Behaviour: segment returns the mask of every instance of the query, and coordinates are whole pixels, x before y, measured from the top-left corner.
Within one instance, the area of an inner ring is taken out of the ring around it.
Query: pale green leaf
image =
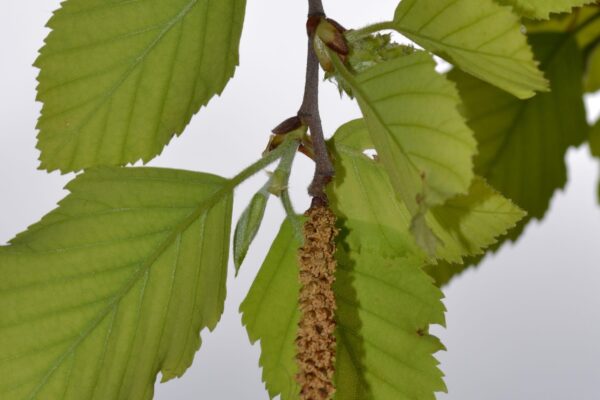
[[[502,4],[512,6],[515,11],[520,15],[528,18],[541,19],[549,19],[551,13],[561,13],[570,12],[574,8],[583,6],[595,2],[595,0],[495,0]]]
[[[235,229],[233,244],[233,248],[234,264],[237,272],[240,268],[252,242],[254,239],[260,227],[265,211],[270,194],[267,190],[261,190],[253,196],[249,204],[240,217]]]
[[[364,154],[365,150],[373,148],[362,119],[343,125],[334,136],[332,142],[336,155],[336,169],[338,176],[330,190],[333,205],[337,215],[347,219],[346,226],[351,232],[376,231],[377,235],[361,237],[361,247],[370,249],[385,256],[395,255],[405,257],[418,251],[409,234],[411,217],[404,205],[396,200],[393,189],[387,177],[382,163]],[[481,254],[486,247],[496,242],[496,238],[503,235],[525,215],[521,210],[490,187],[481,178],[475,178],[467,194],[454,197],[441,206],[437,206],[428,212],[425,217],[430,227],[441,242],[437,249],[436,256],[441,259],[459,263],[464,256]]]
[[[356,253],[351,248],[350,253],[339,250],[338,255],[338,268],[335,289],[337,304],[338,338],[336,372],[337,400],[372,400],[435,399],[434,392],[446,390],[433,354],[443,348],[439,341],[427,333],[431,324],[445,324],[441,292],[434,287],[414,257],[384,257],[374,252]],[[297,304],[299,287],[296,242],[291,224],[285,222],[242,307],[244,323],[253,342],[261,340],[263,376],[271,398],[281,393],[283,400],[298,400],[298,387],[294,379],[297,368],[294,361],[296,332],[299,315]],[[374,234],[379,232],[361,232],[361,237]],[[361,239],[353,238],[348,242],[357,243]]]
[[[44,104],[38,124],[41,167],[48,170],[74,171],[96,165],[121,165],[141,160],[148,161],[159,153],[175,134],[180,134],[195,113],[215,95],[221,93],[238,63],[238,49],[245,9],[245,0],[141,0],[135,1],[67,0],[48,22],[48,27],[52,29],[35,65],[40,68],[38,98]]]
[[[588,130],[582,96],[582,68],[581,55],[574,41],[570,36],[561,34],[537,34],[531,36],[531,41],[538,56],[543,62],[543,67],[551,81],[552,93],[541,94],[532,99],[521,101],[485,83],[457,70],[450,71],[449,77],[457,83],[464,102],[464,112],[470,127],[474,130],[479,146],[479,153],[475,160],[475,172],[484,177],[490,184],[525,210],[534,218],[542,218],[556,189],[564,188],[567,177],[565,154],[569,147],[579,145],[586,137]]]
[[[300,315],[298,305],[300,286],[298,277],[297,254],[301,244],[289,219],[285,220],[247,296],[241,305],[242,321],[246,328],[251,342],[254,343],[259,340],[261,348],[260,364],[263,370],[262,377],[271,398],[281,394],[282,400],[299,399],[299,387],[295,379],[297,368],[295,360],[296,351],[295,342]]]
[[[490,0],[403,0],[397,9],[392,27],[416,43],[446,59],[465,71],[521,98],[528,98],[534,95],[536,91],[547,91],[547,82],[538,68],[525,36],[521,31],[521,27],[518,17],[512,13],[510,7],[501,6]]]
[[[439,247],[444,245],[444,243],[434,232],[430,226],[426,218],[427,214],[426,212],[420,212],[412,218],[412,220],[409,229],[417,245],[424,250],[427,255],[433,258],[437,255]]]
[[[465,123],[457,108],[460,100],[454,86],[435,71],[435,64],[431,56],[422,51],[381,63],[355,76],[345,69],[336,58],[335,65],[351,87],[362,110],[373,144],[398,196],[406,205],[414,217],[432,207],[442,204],[451,197],[468,191],[473,175],[472,159],[476,151],[476,144],[472,133]]]
[[[190,365],[200,345],[200,329],[214,329],[223,310],[231,217],[232,189],[229,181],[212,175],[172,170],[141,168],[102,168],[89,170],[67,185],[70,193],[55,210],[13,240],[10,246],[0,247],[0,385],[0,397],[4,400],[42,399],[47,400],[147,400],[152,398],[157,373],[162,372],[163,381],[182,375]]]
[[[491,187],[482,178],[476,178],[473,182],[468,195],[461,195],[449,200],[445,205],[434,208],[428,218],[432,227],[445,245],[439,252],[438,257],[446,261],[460,263],[463,255],[472,256],[483,254],[483,250],[489,246],[496,243],[498,237],[503,237],[521,220],[525,217],[526,213]]]
[[[428,333],[430,325],[445,325],[445,319],[441,292],[435,288],[431,280],[422,269],[422,264],[415,258],[382,257],[379,253],[362,250],[358,252],[351,248],[349,253],[339,251],[335,290],[338,308],[336,316],[338,323],[338,347],[335,384],[338,389],[336,400],[435,400],[435,392],[446,392],[443,376],[433,355],[444,348],[438,339]],[[360,238],[377,232],[359,232]]]

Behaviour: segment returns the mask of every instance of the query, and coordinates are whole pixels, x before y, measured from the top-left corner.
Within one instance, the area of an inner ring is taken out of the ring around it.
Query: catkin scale
[[[301,315],[296,342],[297,348],[297,361],[299,369],[297,380],[301,388],[300,399],[305,400],[330,400],[335,392],[334,382],[336,342],[335,335],[335,313],[336,307],[333,286],[336,266],[335,253],[335,238],[338,232],[335,226],[335,214],[325,205],[314,203],[306,213],[307,220],[303,226],[304,246],[299,249],[299,278],[301,285],[299,300]]]

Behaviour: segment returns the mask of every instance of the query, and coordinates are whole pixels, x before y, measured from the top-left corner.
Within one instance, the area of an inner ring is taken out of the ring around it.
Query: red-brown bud
[[[284,135],[300,128],[303,124],[301,120],[298,116],[294,116],[285,120],[273,129],[272,133],[276,135]]]
[[[337,53],[343,55],[347,55],[349,52],[349,48],[346,42],[346,40],[342,32],[341,33],[337,26],[333,24],[327,20],[321,20],[320,24],[316,27],[316,35],[331,49]]]

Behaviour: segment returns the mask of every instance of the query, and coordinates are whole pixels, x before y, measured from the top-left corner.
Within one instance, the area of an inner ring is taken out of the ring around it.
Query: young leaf
[[[551,81],[552,93],[541,94],[532,99],[521,101],[479,80],[457,70],[450,71],[449,77],[456,82],[464,102],[464,111],[469,125],[474,131],[479,144],[479,153],[475,160],[475,172],[482,176],[493,186],[528,212],[530,217],[541,218],[545,214],[554,191],[565,186],[567,177],[564,159],[568,147],[580,145],[586,137],[587,125],[582,95],[582,68],[581,55],[574,40],[570,36],[562,34],[537,34],[530,37],[538,58],[543,59],[543,67]]]
[[[521,220],[525,217],[526,213],[487,184],[483,179],[478,177],[474,181],[467,195],[461,195],[449,200],[445,205],[434,208],[428,218],[430,224],[445,245],[440,251],[438,257],[448,262],[461,263],[463,255],[470,257],[483,254],[484,249],[497,242],[497,238],[505,236]]]
[[[521,98],[531,98],[537,91],[547,91],[547,82],[539,70],[523,33],[517,16],[513,15],[510,8],[501,6],[490,0],[402,0],[397,9],[392,27],[407,37],[425,48],[438,54],[467,72]]]
[[[241,216],[236,226],[233,245],[234,261],[237,274],[242,264],[247,252],[259,229],[263,219],[268,200],[271,194],[279,196],[288,215],[292,220],[297,230],[300,230],[298,218],[293,209],[288,191],[288,184],[292,166],[298,147],[299,142],[294,138],[302,138],[306,133],[306,127],[302,127],[292,132],[286,132],[282,143],[279,144],[279,148],[285,147],[278,166],[276,170],[272,173],[268,181],[259,192],[254,195],[249,204]],[[281,139],[281,135],[273,135],[273,137]]]
[[[41,167],[50,171],[58,169],[63,172],[76,171],[96,165],[123,165],[141,159],[146,162],[161,152],[173,135],[181,133],[194,114],[216,94],[220,94],[231,77],[238,62],[238,49],[245,9],[245,0],[155,0],[133,1],[66,0],[47,24],[52,30],[35,64],[39,69],[38,99],[44,104],[39,122],[38,147],[41,151]]]
[[[366,236],[361,239],[361,246],[371,248],[386,256],[394,254],[404,256],[417,252],[409,234],[410,215],[404,205],[396,200],[392,187],[381,163],[364,154],[365,150],[372,148],[365,126],[361,119],[344,125],[337,131],[332,140],[336,153],[336,170],[340,179],[336,180],[330,191],[333,206],[339,216],[348,219],[347,228],[351,231],[375,230],[380,233],[371,237]],[[461,195],[451,199],[445,204],[434,208],[425,215],[426,220],[442,243],[438,248],[436,254],[437,258],[456,262],[460,262],[464,256],[480,254],[486,247],[495,242],[497,237],[503,235],[524,216],[522,211],[486,184],[483,180],[476,178],[472,184],[467,195]]]
[[[336,372],[336,400],[356,400],[375,399],[380,400],[404,398],[434,399],[433,392],[445,390],[442,375],[432,354],[443,348],[438,340],[427,333],[430,324],[444,324],[444,308],[441,302],[442,295],[422,271],[414,258],[387,258],[375,253],[356,254],[341,252],[338,262],[337,282],[335,288],[338,307],[338,338]],[[282,400],[298,400],[298,387],[295,381],[295,338],[299,316],[297,301],[299,289],[297,255],[297,243],[291,223],[285,221],[247,297],[242,304],[243,320],[252,342],[260,340],[262,352],[260,362],[263,367],[263,377],[271,398],[281,393]],[[365,237],[379,232],[365,232]]]
[[[541,19],[549,19],[551,13],[557,13],[570,12],[573,8],[596,2],[593,0],[495,0],[502,4],[512,6],[515,11],[520,15],[528,18]]]
[[[269,192],[265,190],[261,190],[253,196],[249,204],[240,217],[235,229],[233,245],[234,264],[237,272],[241,266],[249,248],[259,229],[263,218],[267,203],[270,196]]]
[[[349,31],[345,37],[348,42],[349,52],[346,58],[345,62],[349,70],[353,73],[357,74],[365,71],[380,63],[397,58],[401,56],[413,53],[415,50],[413,46],[399,44],[393,41],[391,34],[378,34],[354,37],[352,35],[353,31]],[[325,71],[325,78],[337,84],[340,94],[345,93],[350,97],[355,98],[351,89],[336,70],[329,72]]]
[[[457,110],[460,100],[454,86],[435,71],[435,63],[428,53],[418,52],[381,63],[366,71],[354,76],[342,65],[339,59],[335,59],[336,68],[351,87],[362,110],[373,144],[399,199],[403,201],[413,216],[418,217],[432,207],[442,204],[451,197],[468,192],[473,175],[472,159],[476,151],[476,144],[472,133]]]
[[[439,340],[428,333],[431,325],[445,325],[443,294],[433,284],[414,257],[404,258],[384,258],[377,252],[364,251],[354,252],[351,248],[348,254],[341,254],[338,258],[338,270],[335,288],[338,309],[336,316],[338,323],[338,345],[335,382],[338,391],[335,400],[395,400],[404,398],[435,400],[435,392],[446,392],[443,376],[433,355],[444,348]],[[376,232],[360,232],[361,236]]]
[[[102,168],[89,170],[68,184],[70,193],[55,210],[13,240],[10,246],[0,248],[0,355],[0,396],[3,400],[32,399],[63,400],[98,399],[151,400],[157,372],[162,372],[163,381],[183,375],[200,345],[199,331],[204,328],[214,329],[223,310],[232,202],[232,185],[225,179],[211,175],[172,170],[141,168]]]
[[[300,387],[295,380],[297,369],[295,360],[296,350],[295,341],[300,315],[298,300],[300,288],[297,258],[301,244],[289,219],[286,218],[247,296],[241,305],[242,321],[246,328],[251,342],[254,343],[259,340],[261,348],[260,364],[263,370],[262,377],[271,399],[280,394],[282,400],[298,400]]]

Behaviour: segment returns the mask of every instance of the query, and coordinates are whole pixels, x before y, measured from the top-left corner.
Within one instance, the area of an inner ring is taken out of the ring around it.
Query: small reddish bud
[[[274,150],[282,144],[285,138],[285,136],[281,135],[271,135],[268,143],[267,146],[263,152],[263,156],[269,153]]]
[[[328,53],[326,44],[323,42],[319,36],[315,36],[313,41],[313,45],[315,53],[323,70],[327,72],[334,72],[335,68],[331,59]]]
[[[348,30],[347,29],[336,21],[330,18],[326,18],[326,20],[336,28],[339,32],[343,34],[344,33]]]
[[[304,144],[301,144],[298,149],[299,153],[300,152],[309,158],[313,160],[315,160],[315,156],[313,148]]]
[[[313,37],[316,31],[318,26],[321,22],[323,18],[321,17],[323,16],[316,15],[312,15],[314,16],[309,16],[306,26],[307,26],[307,33],[309,37]]]
[[[316,31],[316,35],[331,49],[337,53],[343,55],[347,55],[349,52],[349,48],[346,42],[346,40],[342,32],[333,24],[326,20],[321,20],[320,24],[317,27]]]
[[[301,120],[298,116],[294,116],[285,120],[272,130],[272,133],[276,135],[284,135],[291,132],[301,128],[303,124]]]

